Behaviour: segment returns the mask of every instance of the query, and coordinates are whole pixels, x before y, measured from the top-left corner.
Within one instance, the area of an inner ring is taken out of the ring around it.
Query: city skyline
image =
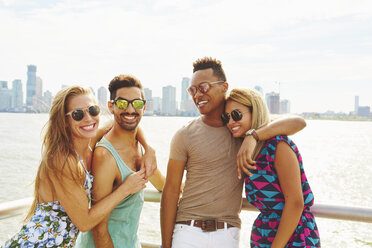
[[[37,65],[28,65],[27,73],[26,94],[23,94],[23,90],[22,81],[18,79],[13,80],[12,87],[8,86],[8,81],[0,81],[0,111],[4,111],[4,106],[10,106],[9,110],[12,112],[34,111],[41,112],[47,112],[52,102],[53,94],[49,90],[43,91],[43,81],[37,74]],[[176,85],[171,85],[163,86],[161,97],[153,96],[153,88],[144,87],[145,98],[148,104],[147,109],[147,115],[157,114],[158,115],[171,115],[194,116],[199,114],[191,98],[187,93],[187,88],[190,84],[190,78],[186,77],[182,77],[182,81],[179,82],[180,88]],[[291,109],[291,101],[280,96],[280,92],[271,91],[265,93],[263,88],[259,85],[255,85],[254,89],[261,93],[265,99],[271,114],[279,114],[294,113]],[[370,106],[361,106],[359,96],[354,96],[354,107],[353,111],[345,112],[336,112],[332,110],[324,112],[316,112],[312,111],[308,112],[296,113],[306,116],[315,116],[319,115],[328,116],[335,116],[342,114],[341,116],[350,116],[371,117]],[[102,86],[96,89],[89,87],[101,105],[106,106],[109,95],[108,89]],[[69,85],[62,84],[61,89]],[[179,94],[177,94],[178,89],[180,90]]]
[[[360,96],[360,106],[372,106],[372,33],[372,2],[363,0],[356,1],[348,0],[309,1],[271,0],[241,0],[189,1],[163,0],[126,2],[114,0],[78,1],[57,0],[52,2],[43,0],[0,0],[0,24],[1,37],[0,42],[0,80],[11,82],[16,79],[26,82],[26,65],[35,64],[47,90],[55,94],[61,85],[78,84],[96,89],[107,84],[115,76],[121,74],[132,74],[139,78],[145,87],[153,88],[153,96],[161,96],[162,86],[177,85],[177,98],[180,99],[179,81],[184,77],[192,77],[192,62],[203,56],[210,56],[221,60],[226,73],[230,88],[252,88],[258,84],[267,92],[280,92],[281,97],[290,101],[293,113],[334,111],[347,113],[354,110],[354,96]]]

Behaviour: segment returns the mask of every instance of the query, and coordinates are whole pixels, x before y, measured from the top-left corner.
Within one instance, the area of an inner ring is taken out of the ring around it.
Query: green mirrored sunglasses
[[[118,98],[120,99],[112,100],[110,102],[115,104],[119,109],[124,110],[128,108],[129,104],[132,104],[133,108],[137,110],[143,109],[144,105],[145,107],[146,100],[140,99],[126,100],[128,99]]]

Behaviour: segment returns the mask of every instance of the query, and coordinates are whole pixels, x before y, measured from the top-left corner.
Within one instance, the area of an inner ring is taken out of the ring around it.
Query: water
[[[292,137],[298,146],[303,157],[305,170],[315,196],[315,202],[319,203],[358,207],[372,208],[372,154],[371,150],[372,140],[372,122],[333,121],[309,120],[305,129]],[[22,114],[0,113],[0,202],[32,196],[32,188],[31,184],[35,176],[41,153],[41,130],[47,119],[48,114]],[[372,224],[316,218],[323,247],[372,247]],[[156,150],[158,166],[161,171],[165,176],[171,138],[178,129],[192,119],[187,117],[143,117],[141,125],[149,142]],[[145,202],[140,222],[139,235],[142,242],[160,244],[161,240],[160,235],[159,204]],[[2,220],[0,224],[0,244],[20,229],[22,216],[10,219]],[[243,222],[241,236],[241,247],[249,247],[249,238],[251,226],[258,213],[242,211],[241,216]],[[150,184],[148,188],[154,188]]]

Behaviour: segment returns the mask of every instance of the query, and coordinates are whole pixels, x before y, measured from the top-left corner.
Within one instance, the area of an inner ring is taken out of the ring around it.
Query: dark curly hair
[[[218,60],[210,57],[202,57],[204,58],[197,59],[193,64],[193,73],[194,73],[199,70],[209,69],[210,67],[213,71],[213,73],[219,80],[223,81],[227,81],[225,73],[222,67],[222,65],[221,61]]]

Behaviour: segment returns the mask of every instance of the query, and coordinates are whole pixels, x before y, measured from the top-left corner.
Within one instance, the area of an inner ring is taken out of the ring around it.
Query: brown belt
[[[225,225],[224,226],[225,222],[219,222],[213,219],[209,220],[195,220],[193,226],[201,228],[203,231],[208,232],[215,231],[218,229],[224,229]],[[175,223],[177,224],[182,224],[191,225],[192,221],[190,220],[186,220],[188,221],[179,221]],[[227,228],[234,227],[230,224],[226,224],[227,226]]]

